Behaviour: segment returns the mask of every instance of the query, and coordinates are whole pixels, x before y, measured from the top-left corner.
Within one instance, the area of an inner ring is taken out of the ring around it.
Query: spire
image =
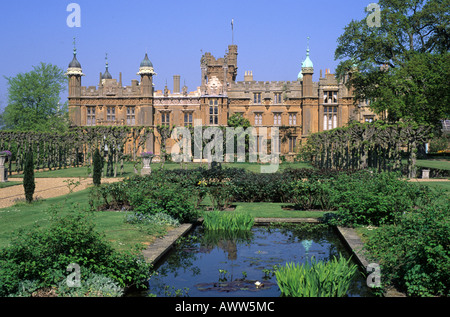
[[[302,68],[313,68],[313,64],[310,58],[310,54],[309,41],[310,37],[308,35],[307,39],[307,43],[306,58],[303,62],[302,64]]]
[[[106,68],[105,72],[102,77],[102,79],[112,79],[112,77],[108,70],[109,67],[107,54],[106,52],[105,61],[105,68]]]
[[[77,52],[76,47],[75,36],[73,39],[73,46],[74,44],[73,53],[73,58],[68,67],[69,68],[80,68],[81,70],[81,65],[78,61],[76,57]]]

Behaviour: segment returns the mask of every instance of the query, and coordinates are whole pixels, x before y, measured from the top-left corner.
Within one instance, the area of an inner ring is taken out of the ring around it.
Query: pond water
[[[161,297],[183,296],[196,297],[279,297],[281,293],[278,287],[274,273],[275,266],[285,265],[287,262],[304,263],[313,257],[317,260],[326,261],[335,257],[343,256],[347,258],[351,255],[331,228],[325,228],[315,229],[314,224],[309,224],[308,229],[294,225],[268,226],[256,226],[251,231],[237,235],[211,233],[199,226],[195,228],[185,237],[181,238],[177,245],[154,267],[157,274],[153,274],[149,281],[149,289],[145,292]],[[371,296],[370,290],[366,285],[365,277],[358,270],[348,293],[349,297]],[[258,282],[262,283],[257,287]]]

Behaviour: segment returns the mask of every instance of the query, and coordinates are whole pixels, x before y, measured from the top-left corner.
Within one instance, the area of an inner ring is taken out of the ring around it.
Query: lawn
[[[54,178],[77,177],[88,177],[89,173],[87,167],[70,167],[65,169],[58,169],[50,171],[35,171],[35,178]],[[159,169],[161,168],[169,170],[181,168],[193,169],[200,167],[208,167],[207,163],[190,163],[182,165],[179,163],[167,162],[165,163],[152,163],[151,165],[152,169]],[[255,172],[260,172],[262,165],[257,163],[222,163],[222,167],[244,168],[244,169]],[[308,162],[292,162],[294,163],[284,162],[279,165],[279,170],[281,171],[288,168],[313,168]],[[129,177],[134,175],[134,163],[124,163],[124,173],[120,174],[120,168],[117,169],[117,177]],[[23,178],[23,173],[18,175],[12,175],[8,178]],[[139,173],[142,165],[137,165],[138,173]],[[103,171],[107,171],[105,167]]]
[[[417,164],[416,164],[418,167],[431,168],[443,170],[450,170],[450,161],[448,160],[433,160],[429,159],[427,160],[417,160]]]
[[[11,187],[12,186],[21,185],[22,183],[22,181],[8,181],[6,182],[0,182],[0,189],[3,188]]]
[[[323,216],[325,212],[319,211],[308,211],[292,210],[292,204],[280,203],[267,203],[263,202],[249,203],[238,202],[240,203],[234,203],[236,212],[247,212],[252,216],[256,218],[319,218]]]
[[[57,211],[62,215],[72,212],[78,208],[88,208],[88,197],[89,189],[81,191],[58,197],[34,202],[30,204],[23,202],[18,203],[10,207],[0,209],[0,248],[4,247],[8,245],[13,233],[20,229],[30,229],[34,226],[39,226],[44,227],[48,224],[53,211]],[[92,213],[93,220],[98,228],[98,231],[105,235],[106,239],[111,242],[114,247],[119,250],[128,250],[136,244],[147,244],[153,241],[154,237],[163,235],[166,231],[161,228],[141,228],[135,225],[131,225],[124,222],[125,213],[121,212],[105,212]]]

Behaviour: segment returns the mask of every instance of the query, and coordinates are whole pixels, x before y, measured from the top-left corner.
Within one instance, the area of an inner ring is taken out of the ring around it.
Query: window
[[[209,116],[210,118],[209,123],[212,125],[217,125],[218,123],[218,100],[216,99],[211,99],[209,102]]]
[[[170,126],[170,112],[162,112],[161,115],[161,124],[163,125]]]
[[[364,117],[365,121],[365,122],[369,122],[370,123],[374,121],[373,117],[371,116],[366,116]]]
[[[135,125],[135,107],[130,107],[132,106],[128,107],[127,108],[127,125]]]
[[[324,93],[324,102],[325,104],[330,103],[337,103],[338,101],[337,95],[337,91],[327,91],[325,92]]]
[[[274,93],[274,103],[276,104],[280,104],[282,103],[281,94],[282,93]]]
[[[290,115],[289,113],[289,125],[295,125],[293,126],[297,125],[297,115],[295,113],[291,113]]]
[[[296,136],[293,136],[289,137],[289,152],[295,152],[296,142],[297,142],[297,138]]]
[[[255,113],[255,125],[262,125],[262,113]]]
[[[337,107],[324,107],[323,127],[323,130],[329,130],[337,127]]]
[[[194,125],[192,124],[193,120],[193,113],[191,112],[185,112],[184,115],[184,126],[187,127]]]
[[[96,113],[95,115],[96,110],[95,107],[90,106],[92,107],[87,107],[87,124],[88,126],[92,126],[96,125]]]
[[[274,113],[274,125],[281,125],[281,113]]]
[[[261,104],[261,93],[254,93],[254,99],[253,103],[256,104]]]
[[[115,107],[107,107],[107,121],[110,121],[111,122],[116,120],[115,113]]]

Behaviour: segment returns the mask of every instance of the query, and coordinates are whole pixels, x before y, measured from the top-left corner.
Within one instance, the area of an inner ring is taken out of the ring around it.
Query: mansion
[[[141,80],[132,80],[130,86],[123,86],[121,72],[118,79],[114,79],[109,72],[107,61],[105,72],[100,74],[98,86],[82,87],[81,79],[84,75],[75,50],[66,74],[69,78],[69,93],[68,98],[71,126],[115,125],[142,126],[155,127],[159,125],[182,126],[192,125],[200,119],[203,126],[227,126],[228,117],[239,112],[254,127],[280,127],[279,152],[287,158],[295,155],[297,145],[310,134],[343,126],[351,120],[363,122],[373,120],[376,116],[371,113],[365,103],[355,103],[351,90],[346,87],[345,82],[338,82],[333,74],[326,70],[324,75],[320,70],[319,82],[313,82],[314,67],[310,57],[309,49],[296,79],[289,81],[254,81],[252,71],[245,71],[244,81],[236,81],[238,68],[237,63],[237,45],[229,45],[225,56],[216,58],[210,53],[204,53],[200,60],[201,76],[201,83],[197,90],[189,92],[186,86],[180,87],[180,75],[174,75],[172,92],[166,87],[162,90],[155,90],[153,78],[156,74],[152,63],[146,53],[137,72]],[[147,143],[145,150],[159,155],[161,147],[156,128],[154,134]],[[168,154],[175,141],[169,139],[166,148]]]

